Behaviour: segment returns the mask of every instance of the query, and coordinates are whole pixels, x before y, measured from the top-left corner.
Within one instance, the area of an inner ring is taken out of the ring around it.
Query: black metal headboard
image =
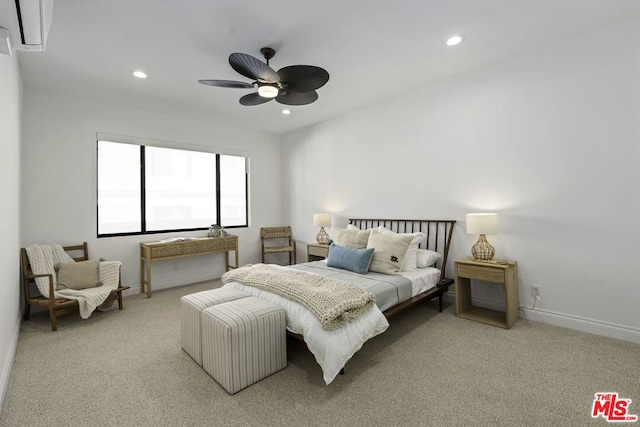
[[[423,249],[428,249],[440,253],[442,257],[437,266],[441,270],[440,277],[440,282],[444,281],[449,252],[455,220],[421,220],[399,219],[367,219],[355,218],[349,220],[349,224],[353,225],[361,229],[375,228],[381,226],[398,233],[411,233],[420,232],[424,233],[426,237],[419,247]]]

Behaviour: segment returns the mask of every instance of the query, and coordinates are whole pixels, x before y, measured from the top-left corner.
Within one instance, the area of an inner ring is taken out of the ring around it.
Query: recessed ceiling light
[[[283,109],[282,112],[283,115],[287,115],[291,114],[291,111],[288,109]]]
[[[144,72],[140,70],[136,70],[131,72],[133,76],[137,77],[135,78],[143,79],[147,78],[147,74]]]
[[[464,36],[460,35],[454,35],[447,40],[446,44],[449,46],[454,46],[462,42],[464,38]]]

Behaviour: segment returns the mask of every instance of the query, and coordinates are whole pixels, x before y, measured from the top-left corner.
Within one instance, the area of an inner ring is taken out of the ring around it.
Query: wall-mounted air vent
[[[15,49],[29,51],[44,51],[52,20],[53,8],[53,0],[15,0],[15,11],[16,21],[11,29],[11,38]]]

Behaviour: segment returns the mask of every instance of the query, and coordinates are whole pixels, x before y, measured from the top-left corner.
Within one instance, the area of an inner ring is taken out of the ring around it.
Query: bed
[[[226,279],[223,275],[224,286],[240,290],[282,306],[287,311],[287,331],[290,336],[304,342],[322,369],[324,382],[329,385],[343,369],[348,360],[359,350],[366,341],[384,332],[389,326],[389,321],[394,315],[423,301],[438,298],[441,312],[444,294],[455,281],[446,277],[447,262],[455,220],[400,220],[378,219],[350,219],[347,231],[335,230],[340,244],[334,249],[350,248],[359,254],[363,244],[372,245],[373,254],[367,269],[372,268],[377,271],[366,270],[366,275],[337,266],[331,252],[328,260],[311,262],[284,267],[278,266],[268,267],[286,274],[320,275],[323,279],[351,283],[368,293],[375,295],[375,304],[355,320],[333,330],[329,330],[310,309],[292,299],[237,279],[233,279],[233,270]],[[401,266],[400,271],[389,272],[387,266],[380,264],[380,260],[387,260],[385,247],[375,245],[375,239],[384,239],[404,245],[410,242],[403,258],[397,261],[395,267]]]

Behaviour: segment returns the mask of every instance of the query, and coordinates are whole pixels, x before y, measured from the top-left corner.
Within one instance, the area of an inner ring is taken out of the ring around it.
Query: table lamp
[[[313,214],[313,225],[320,228],[320,230],[316,237],[317,242],[320,244],[328,244],[330,240],[330,237],[323,227],[330,227],[332,219],[331,220],[331,215],[327,214]]]
[[[472,213],[466,215],[466,232],[469,234],[478,234],[479,236],[477,241],[472,247],[471,252],[475,260],[484,261],[488,261],[492,260],[495,254],[495,250],[489,243],[486,238],[486,235],[496,234],[498,230],[498,215],[495,213]]]

